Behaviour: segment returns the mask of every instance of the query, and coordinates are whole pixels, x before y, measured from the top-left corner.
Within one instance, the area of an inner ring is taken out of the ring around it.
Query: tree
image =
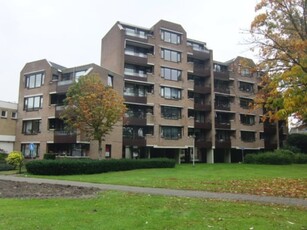
[[[307,122],[307,25],[307,0],[262,0],[256,6],[255,10],[258,14],[251,24],[250,32],[253,46],[252,50],[259,52],[259,63],[258,70],[264,71],[265,75],[263,79],[262,87],[255,99],[256,106],[260,107],[264,106],[266,113],[264,117],[275,120],[287,119],[290,115],[294,116],[303,122]]]
[[[12,151],[14,152],[10,152],[8,156],[5,159],[7,163],[8,164],[12,165],[15,169],[18,168],[19,173],[21,173],[21,169],[23,165],[24,159],[24,158],[21,152],[17,151]]]
[[[98,158],[102,160],[102,142],[105,136],[111,131],[113,127],[123,116],[126,109],[123,97],[110,87],[104,85],[98,75],[87,75],[79,78],[79,81],[74,83],[68,90],[65,101],[66,107],[61,116],[61,117],[69,127],[75,130],[79,130],[85,132],[86,136],[92,140],[98,140]]]

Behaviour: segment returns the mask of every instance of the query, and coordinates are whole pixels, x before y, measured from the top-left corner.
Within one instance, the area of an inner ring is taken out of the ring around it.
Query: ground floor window
[[[21,151],[23,154],[25,158],[36,158],[40,155],[38,153],[39,151],[39,144],[35,143],[28,143],[26,144],[21,144]]]
[[[105,150],[105,158],[111,158],[111,145],[107,144],[106,143]]]

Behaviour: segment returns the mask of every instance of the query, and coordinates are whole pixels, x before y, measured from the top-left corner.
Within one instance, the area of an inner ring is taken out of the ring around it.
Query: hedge
[[[285,165],[294,163],[297,164],[303,164],[307,163],[307,156],[306,154],[298,153],[294,153],[289,150],[281,149],[273,152],[267,152],[256,154],[247,154],[244,159],[244,163],[255,164],[264,164],[281,165]]]
[[[1,163],[0,161],[0,171],[5,171],[14,170],[14,167],[13,166],[6,163]]]
[[[56,159],[56,155],[52,153],[46,153],[43,155],[43,159],[49,160],[47,159],[51,160],[55,160]]]
[[[26,168],[29,173],[37,175],[64,175],[85,174],[89,174],[102,173],[116,171],[122,171],[138,169],[153,168],[175,168],[175,160],[167,159],[159,159],[139,159],[135,160],[129,159],[114,160],[116,159],[106,160],[76,159],[45,160],[36,160],[26,163]]]

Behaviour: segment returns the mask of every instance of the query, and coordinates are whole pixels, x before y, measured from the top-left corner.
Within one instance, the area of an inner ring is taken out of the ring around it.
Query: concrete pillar
[[[227,163],[231,163],[231,150],[229,149],[225,149],[224,156],[224,162]]]
[[[212,149],[208,149],[207,152],[207,163],[214,163],[214,150]]]
[[[125,150],[125,159],[131,159],[131,151],[130,147],[127,147],[126,145]]]

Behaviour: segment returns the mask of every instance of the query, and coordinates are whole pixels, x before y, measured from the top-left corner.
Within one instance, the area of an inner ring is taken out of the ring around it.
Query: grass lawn
[[[166,229],[266,229],[307,229],[307,220],[306,209],[302,209],[293,207],[263,205],[237,202],[228,202],[191,198],[168,197],[116,192],[102,192],[96,198],[78,199],[0,199],[0,229],[37,229],[52,230],[63,229],[67,230],[72,229]]]
[[[186,164],[176,165],[176,168],[168,169],[153,169],[137,170],[88,175],[51,176],[40,176],[38,177],[68,180],[81,181],[99,183],[117,184],[150,187],[198,190],[214,191],[240,193],[246,193],[264,195],[270,195],[290,197],[298,197],[302,198],[307,197],[307,164],[301,165],[286,165],[282,166],[272,165],[231,164],[197,164],[194,166]]]

